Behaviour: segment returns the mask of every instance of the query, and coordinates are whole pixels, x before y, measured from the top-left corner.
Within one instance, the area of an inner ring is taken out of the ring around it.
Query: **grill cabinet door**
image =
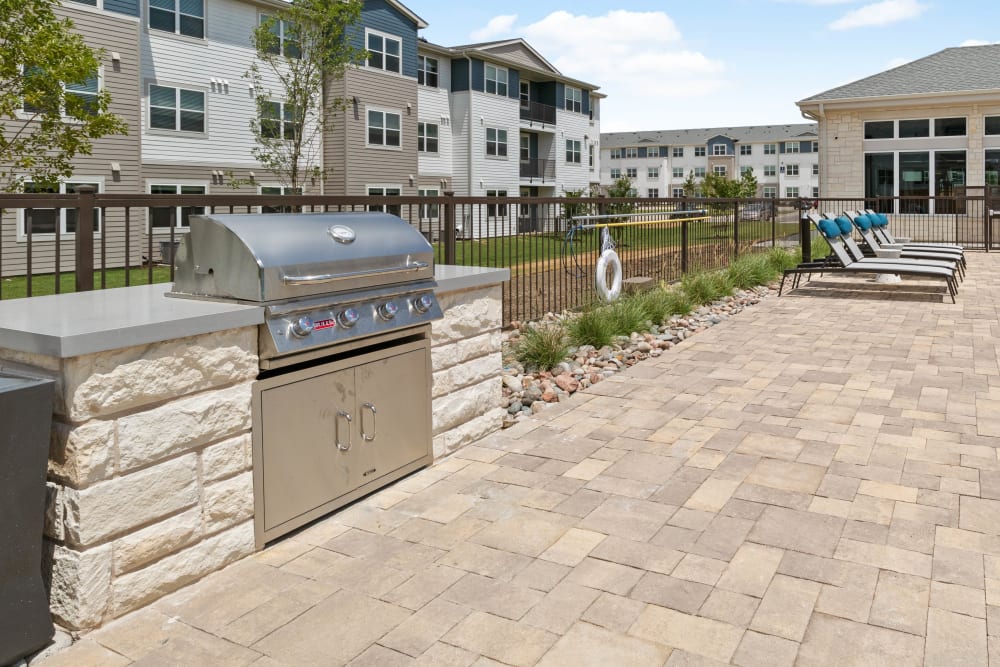
[[[430,394],[426,386],[430,376],[428,352],[425,347],[360,365],[356,369],[357,395],[357,418],[356,447],[360,446],[363,465],[361,473],[366,482],[373,480],[429,454],[431,438],[430,415]]]
[[[355,368],[348,368],[266,389],[261,395],[261,419],[263,431],[263,480],[265,529],[276,526],[332,500],[362,483],[362,450],[357,433],[354,387]],[[350,438],[351,448],[346,451],[338,448],[337,440],[346,447]],[[350,413],[353,422],[349,422],[339,412]]]

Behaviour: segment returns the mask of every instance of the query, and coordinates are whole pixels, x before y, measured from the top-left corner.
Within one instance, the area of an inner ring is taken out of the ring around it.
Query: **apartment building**
[[[883,201],[878,204],[888,212],[928,214],[955,212],[955,203],[943,199],[935,201],[924,198],[960,196],[973,189],[1000,184],[1000,44],[950,48],[857,81],[809,97],[797,102],[804,116],[818,121],[818,132],[824,148],[821,158],[821,188],[828,196],[841,197],[918,197],[923,199]]]
[[[757,197],[799,197],[814,198],[820,196],[819,179],[819,146],[816,124],[800,124],[632,132],[604,133],[600,139],[601,160],[600,183],[605,189],[623,176],[631,179],[635,195],[643,197],[684,197],[684,182],[693,174],[697,184],[710,172],[732,179],[739,179],[744,171],[751,170],[758,182]]]

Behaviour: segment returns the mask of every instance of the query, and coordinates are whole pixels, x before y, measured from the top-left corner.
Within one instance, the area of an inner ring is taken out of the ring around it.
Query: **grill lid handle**
[[[332,274],[324,274],[297,276],[283,275],[282,280],[285,285],[312,285],[329,283],[344,280],[364,277],[413,272],[429,267],[429,262],[413,261],[403,266],[372,270]]]

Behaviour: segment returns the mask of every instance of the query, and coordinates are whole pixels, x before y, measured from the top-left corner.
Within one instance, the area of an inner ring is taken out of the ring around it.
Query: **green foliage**
[[[612,330],[616,336],[627,336],[634,332],[646,331],[648,319],[641,303],[634,297],[630,296],[618,300],[604,307]]]
[[[669,309],[668,316],[673,315],[684,315],[692,311],[696,305],[683,290],[674,288],[668,291],[668,303]]]
[[[73,23],[68,19],[57,17],[53,10],[59,3],[53,0],[0,0],[0,150],[0,188],[6,191],[19,191],[27,179],[37,186],[50,187],[73,174],[72,162],[76,155],[91,155],[93,141],[104,136],[127,134],[127,124],[108,110],[112,99],[106,90],[85,98],[66,91],[66,86],[80,85],[95,81],[103,53],[89,48],[81,36],[72,32]]]
[[[687,274],[681,279],[680,288],[691,302],[696,305],[706,304],[728,295],[732,293],[733,286],[729,282],[725,271],[716,271],[714,272],[695,272]]]
[[[692,169],[683,183],[683,190],[686,197],[694,197],[699,191],[699,186]]]
[[[568,348],[565,329],[559,325],[535,325],[527,327],[522,333],[520,340],[513,351],[516,358],[527,368],[533,368],[541,370],[549,370],[565,358]]]
[[[294,0],[287,7],[268,11],[268,18],[254,29],[251,40],[257,59],[243,77],[252,85],[257,113],[249,125],[256,142],[250,153],[286,187],[301,188],[311,179],[321,177],[322,133],[332,126],[332,116],[346,105],[344,99],[327,95],[331,81],[342,79],[347,69],[366,58],[366,51],[354,48],[348,32],[360,21],[362,0],[329,1],[325,0]],[[284,46],[279,37],[279,21],[284,24]],[[274,91],[270,85],[271,80],[279,82]]]
[[[792,252],[780,247],[773,247],[765,255],[776,277],[778,277],[785,269],[792,268],[799,263],[801,256],[801,252]]]
[[[604,308],[596,308],[585,311],[567,322],[567,330],[571,343],[576,346],[589,345],[599,348],[610,344],[615,335],[611,321],[607,316]]]
[[[626,199],[636,197],[636,192],[631,180],[627,177],[621,177],[614,182],[608,189],[608,194],[609,198]],[[612,215],[617,214],[627,215],[635,211],[637,206],[634,203],[626,201],[618,201],[607,204],[606,214]]]
[[[641,292],[632,297],[643,311],[644,319],[657,325],[661,323],[668,317],[674,313],[673,308],[672,297],[673,291],[665,288],[661,286],[653,289]]]

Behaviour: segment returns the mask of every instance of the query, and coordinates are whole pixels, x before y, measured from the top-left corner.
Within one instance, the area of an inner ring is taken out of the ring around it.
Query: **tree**
[[[631,180],[627,177],[619,177],[608,189],[608,196],[611,198],[636,198],[636,192]],[[628,202],[619,202],[610,203],[607,207],[607,214],[631,214],[635,209],[635,204]]]
[[[707,174],[701,186],[703,195],[710,198],[732,199],[751,198],[756,197],[757,181],[751,170],[747,170],[742,173],[740,180],[732,180],[717,174]]]
[[[250,152],[260,164],[274,173],[283,186],[300,189],[308,180],[322,175],[319,164],[322,132],[332,124],[332,117],[344,104],[344,99],[328,95],[329,83],[344,76],[347,69],[366,55],[366,51],[352,45],[347,31],[361,19],[362,0],[333,1],[325,0],[294,0],[285,8],[271,12],[252,33],[251,39],[257,58],[244,76],[253,87],[257,113],[250,125],[256,143]]]
[[[72,160],[78,155],[91,155],[93,140],[109,135],[127,134],[127,124],[108,110],[111,100],[108,92],[98,90],[97,77],[103,51],[90,49],[81,36],[72,32],[73,24],[69,19],[57,17],[52,9],[59,4],[54,0],[0,0],[0,189],[13,192],[21,190],[26,180],[40,187],[52,187],[73,174]]]
[[[689,173],[682,186],[684,193],[686,197],[693,197],[700,190],[697,182],[695,179],[694,170],[688,172]]]

